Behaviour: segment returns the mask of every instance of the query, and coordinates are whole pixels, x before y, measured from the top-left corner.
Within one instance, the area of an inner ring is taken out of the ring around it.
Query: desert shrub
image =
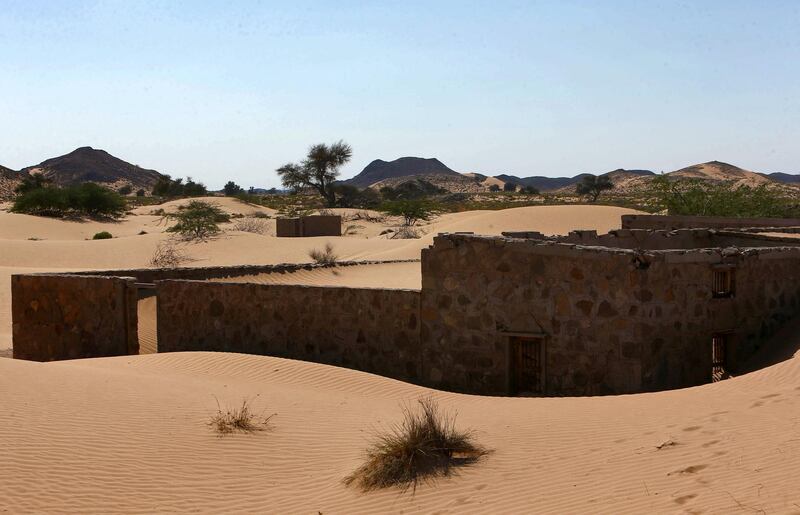
[[[250,217],[238,219],[234,224],[233,229],[237,231],[247,232],[257,234],[264,234],[267,230],[267,224],[265,220],[257,218],[248,218]]]
[[[17,197],[14,202],[11,210],[15,212],[43,216],[63,217],[68,216],[116,217],[123,216],[126,205],[125,200],[117,193],[94,183],[85,183],[64,188],[46,186],[28,190]]]
[[[176,220],[175,224],[166,231],[177,233],[185,239],[192,240],[204,240],[219,233],[221,231],[218,224],[226,222],[230,220],[229,216],[217,206],[207,202],[194,200],[182,207],[175,213],[166,214],[165,218]]]
[[[95,234],[92,239],[95,240],[110,239],[114,238],[113,237],[111,233],[106,231],[102,231]]]
[[[376,436],[376,440],[367,450],[365,463],[344,480],[347,485],[354,484],[365,491],[396,486],[404,491],[411,487],[415,488],[420,481],[450,475],[454,467],[470,464],[475,462],[488,453],[486,449],[476,444],[471,431],[460,431],[455,428],[455,416],[441,411],[435,401],[430,398],[418,399],[417,411],[407,407],[403,407],[403,421]]]
[[[151,266],[159,268],[175,268],[191,260],[187,256],[173,241],[166,241],[158,244],[149,262]]]
[[[335,265],[338,260],[338,256],[334,252],[333,247],[330,243],[326,243],[324,249],[313,249],[309,251],[309,255],[313,261],[317,264],[324,265]]]
[[[318,210],[317,215],[322,216],[335,216],[335,214],[332,210],[325,208]]]
[[[49,184],[51,181],[40,174],[33,174],[29,175],[26,175],[13,191],[17,194],[24,194],[34,190],[43,188]]]
[[[398,216],[402,217],[406,226],[413,226],[419,221],[428,220],[432,214],[428,204],[421,200],[398,200],[394,201],[384,202],[381,207],[381,211],[393,216]]]
[[[214,432],[221,436],[236,432],[252,433],[266,430],[270,428],[270,421],[275,415],[264,416],[255,413],[248,404],[248,400],[243,400],[242,405],[238,407],[222,409],[217,402],[218,411],[211,418],[208,424]]]
[[[358,230],[360,229],[364,229],[364,226],[356,224],[348,224],[344,231],[343,232],[343,236],[353,235],[358,234]]]
[[[500,187],[496,184],[492,184],[488,188],[490,192],[497,192],[501,191]]]
[[[516,192],[517,188],[517,185],[513,183],[506,182],[503,186],[503,191],[508,192]]]
[[[391,233],[390,239],[416,239],[420,238],[420,234],[418,230],[408,225],[403,225],[395,231]]]
[[[139,189],[138,191],[137,189],[136,196],[139,197],[143,197],[147,194],[146,193],[144,189]]]
[[[133,191],[133,189],[131,185],[126,184],[120,188],[119,187],[118,193],[121,195],[130,195]]]
[[[800,217],[800,208],[796,203],[785,197],[777,190],[764,185],[755,187],[739,186],[729,182],[712,182],[693,179],[673,180],[666,177],[657,177],[652,183],[650,194],[660,209],[665,209],[672,215],[751,217]]]
[[[385,216],[381,215],[374,215],[366,211],[357,211],[357,212],[344,216],[342,220],[349,221],[359,221],[361,220],[376,223],[383,223],[385,220]]]
[[[522,187],[521,192],[528,194],[538,195],[540,192],[536,187],[529,185],[530,186],[526,186]]]

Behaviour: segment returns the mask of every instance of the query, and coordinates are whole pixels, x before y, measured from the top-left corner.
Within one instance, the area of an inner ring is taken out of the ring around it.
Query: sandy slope
[[[608,230],[619,226],[621,214],[635,211],[603,206],[548,206],[509,209],[502,211],[474,211],[440,216],[419,228],[426,235],[416,240],[390,240],[378,234],[397,221],[373,222],[354,219],[343,224],[360,226],[353,235],[331,238],[274,238],[274,221],[268,220],[268,233],[264,235],[236,231],[233,224],[227,224],[223,235],[208,242],[180,244],[191,260],[186,266],[205,266],[235,264],[266,264],[286,262],[309,262],[308,251],[331,242],[340,259],[349,260],[419,259],[420,250],[432,242],[433,235],[439,232],[472,231],[485,234],[498,234],[505,230],[531,229],[556,234],[579,228]],[[137,208],[134,213],[117,223],[69,222],[0,211],[0,350],[11,347],[10,290],[10,274],[18,273],[147,267],[156,246],[170,237],[160,216],[147,214],[160,207],[172,211],[187,200],[179,200],[162,205]],[[227,212],[248,214],[258,210],[272,215],[272,210],[242,203],[234,198],[209,198]],[[395,282],[413,288],[419,281],[417,274],[391,278]],[[385,281],[381,274],[375,273],[370,281],[359,280],[358,286],[382,286]],[[116,238],[108,240],[86,240],[102,230],[109,230]],[[356,210],[334,210],[351,217]],[[43,238],[36,242],[29,237]]]
[[[483,462],[465,470],[457,477],[421,487],[414,496],[391,491],[363,494],[342,485],[341,479],[358,465],[365,445],[373,431],[398,419],[398,405],[428,393],[423,388],[355,371],[277,358],[215,353],[179,353],[40,364],[0,359],[0,398],[5,399],[0,416],[0,508],[15,512],[69,511],[85,513],[178,511],[288,513],[523,513],[620,513],[625,512],[788,513],[800,511],[800,440],[797,415],[800,411],[800,362],[795,359],[737,379],[687,390],[617,397],[542,399],[480,397],[436,392],[432,395],[445,406],[458,411],[461,426],[474,428],[480,441],[496,451]],[[248,398],[264,413],[276,413],[273,432],[216,438],[204,424],[216,407],[215,397],[225,406]]]

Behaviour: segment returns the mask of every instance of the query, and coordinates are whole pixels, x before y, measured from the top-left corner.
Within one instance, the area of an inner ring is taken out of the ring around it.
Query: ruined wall
[[[606,234],[598,235],[596,231],[592,230],[571,231],[568,235],[550,238],[551,240],[564,243],[593,246],[602,246],[615,248],[656,250],[689,249],[736,247],[763,247],[786,246],[788,241],[794,244],[800,243],[800,239],[767,237],[762,235],[743,232],[699,229],[654,230],[634,229],[611,230]]]
[[[416,381],[420,374],[421,358],[418,320],[420,295],[419,291],[401,290],[198,282],[194,281],[166,281],[157,283],[159,352],[208,350],[237,352],[293,358],[347,367],[409,381]]]
[[[341,236],[341,217],[337,215],[314,215],[294,218],[280,218],[276,219],[276,235],[279,237],[304,237],[327,236]]]
[[[647,229],[670,230],[685,228],[743,228],[766,227],[800,227],[800,219],[768,218],[709,217],[699,216],[632,215],[621,215],[621,228],[626,229]]]
[[[15,358],[41,361],[138,354],[137,315],[136,287],[132,278],[92,277],[41,274],[37,275],[15,275],[11,277],[12,295],[13,353]]]
[[[630,250],[578,246],[542,241],[448,235],[436,237],[434,246],[423,251],[421,334],[425,354],[423,374],[425,382],[444,388],[502,394],[509,389],[509,336],[522,334],[543,335],[546,347],[545,380],[547,394],[583,395],[633,392],[683,387],[709,382],[711,370],[711,338],[714,333],[733,331],[730,353],[731,368],[749,356],[785,319],[798,313],[800,297],[800,250],[795,248],[751,249],[742,252],[732,249],[639,252]],[[735,266],[736,290],[732,298],[713,298],[713,272],[718,266]]]

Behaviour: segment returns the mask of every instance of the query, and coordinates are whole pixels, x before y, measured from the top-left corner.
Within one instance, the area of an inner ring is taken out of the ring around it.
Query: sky
[[[191,176],[216,189],[230,179],[245,187],[280,186],[275,168],[302,159],[310,144],[343,140],[353,145],[353,160],[342,168],[342,178],[355,175],[374,159],[389,160],[404,156],[435,157],[456,171],[496,174],[562,176],[630,168],[669,171],[700,162],[722,160],[754,171],[800,173],[800,1],[522,1],[275,2],[239,1],[73,1],[0,0],[0,164],[17,170],[83,146],[99,147],[122,159],[175,176]]]

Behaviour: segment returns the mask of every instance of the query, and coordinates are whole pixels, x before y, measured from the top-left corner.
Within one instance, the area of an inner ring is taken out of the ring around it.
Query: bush
[[[138,191],[137,189],[136,196],[139,197],[143,197],[147,194],[146,193],[144,189],[139,189]]]
[[[666,177],[657,177],[653,181],[650,193],[659,207],[667,210],[670,215],[747,217],[800,217],[800,208],[774,188],[763,185],[757,187],[739,186],[729,182],[714,183],[695,179],[673,180]]]
[[[166,241],[158,244],[149,262],[150,265],[159,268],[175,268],[190,260],[182,250],[178,248],[174,242],[170,241]]]
[[[429,182],[423,179],[417,179],[404,182],[394,187],[386,186],[380,189],[380,193],[383,198],[390,201],[399,200],[406,200],[421,199],[430,196],[446,193],[448,191]]]
[[[176,220],[176,224],[166,231],[180,234],[184,239],[193,240],[204,240],[219,233],[221,231],[218,224],[229,221],[230,217],[217,206],[204,201],[191,201],[189,204],[181,208],[178,212],[165,215],[166,218]]]
[[[247,400],[243,400],[241,407],[232,408],[228,408],[224,411],[217,403],[218,408],[217,413],[212,416],[208,424],[220,437],[234,432],[242,432],[249,433],[267,430],[270,426],[270,421],[276,414],[265,417],[257,415],[253,412],[248,404]]]
[[[11,210],[15,212],[43,216],[63,217],[70,216],[118,217],[124,214],[126,204],[124,199],[117,193],[93,183],[83,183],[83,184],[61,188],[49,186],[31,189],[19,195],[15,200]]]
[[[102,231],[95,234],[92,239],[95,240],[112,239],[113,237],[111,233],[106,231]]]
[[[264,234],[267,230],[267,223],[263,219],[255,218],[241,218],[234,223],[233,229],[237,231],[247,232],[257,234]]]
[[[415,489],[419,481],[450,475],[452,467],[474,463],[489,452],[474,442],[472,431],[460,431],[455,429],[455,417],[442,412],[431,398],[418,399],[418,411],[413,411],[409,408],[403,408],[403,421],[389,429],[386,433],[377,435],[377,441],[367,449],[367,461],[345,480],[346,485],[355,484],[365,491],[395,486],[404,491],[411,487]]]
[[[424,221],[429,219],[431,215],[431,211],[426,202],[419,200],[398,200],[384,203],[381,207],[381,211],[385,212],[390,215],[403,217],[405,226],[413,226],[420,220]]]
[[[317,264],[324,265],[335,265],[339,257],[333,252],[333,247],[330,243],[326,243],[324,250],[315,249],[309,250],[309,255],[313,261]]]
[[[516,192],[517,190],[517,185],[513,183],[507,182],[503,184],[503,191],[508,192]]]
[[[500,187],[496,184],[493,184],[489,186],[489,191],[492,192],[497,192],[501,191]]]
[[[133,191],[133,189],[131,185],[125,185],[120,188],[119,187],[118,193],[121,195],[130,195]]]
[[[337,197],[337,207],[368,209],[376,207],[381,203],[380,195],[374,189],[370,188],[360,189],[354,186],[345,184],[341,184],[334,187]]]

